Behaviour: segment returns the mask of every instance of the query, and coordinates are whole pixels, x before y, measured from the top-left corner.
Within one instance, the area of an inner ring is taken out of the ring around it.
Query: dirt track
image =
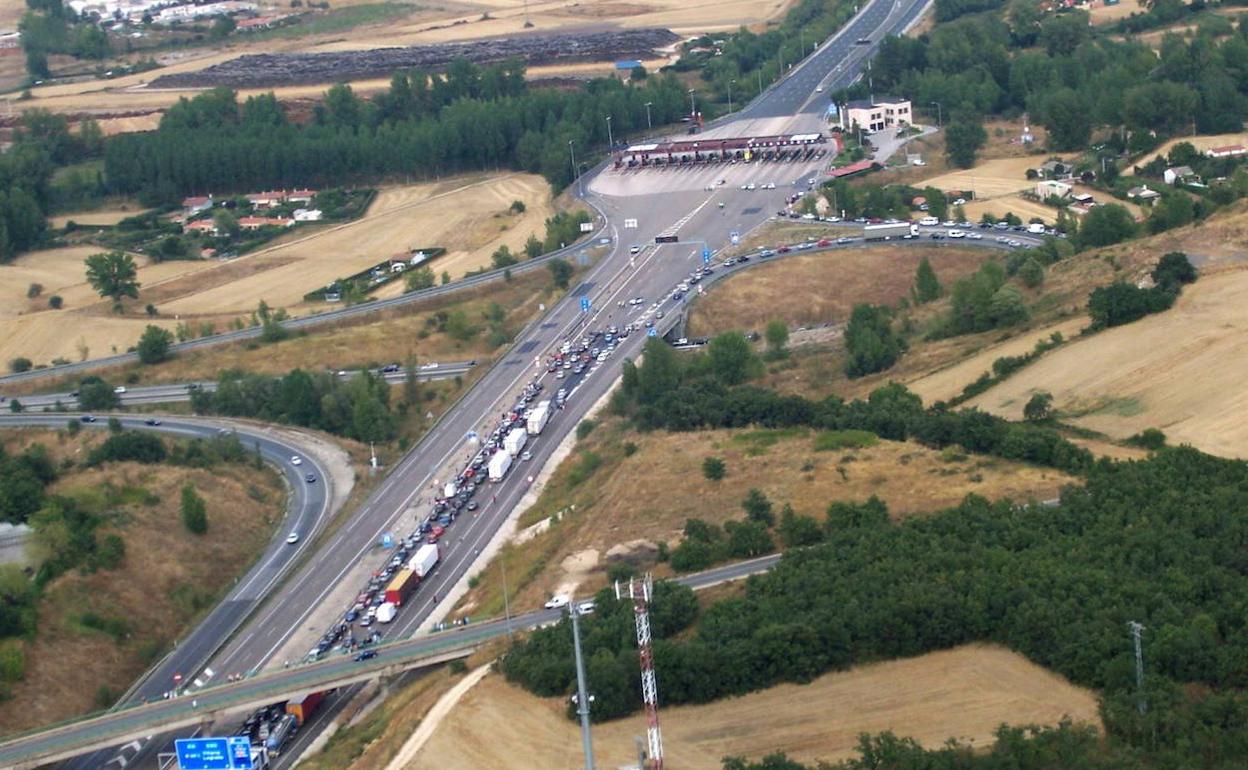
[[[270,53],[246,55],[196,71],[161,76],[151,83],[153,88],[173,88],[227,86],[237,88],[251,88],[284,85],[338,82],[387,76],[398,70],[440,71],[456,59],[465,58],[477,64],[493,63],[516,57],[529,66],[627,59],[654,59],[654,50],[671,44],[679,38],[669,30],[651,28],[577,34],[539,35],[399,48],[311,53]]]

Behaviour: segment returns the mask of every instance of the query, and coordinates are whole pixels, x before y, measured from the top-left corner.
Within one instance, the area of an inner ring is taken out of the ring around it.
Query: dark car
[[[88,414],[89,415],[84,415],[80,418],[83,423],[92,423],[96,422],[96,417],[92,415]]]
[[[383,367],[381,371],[384,373],[392,373],[401,371],[401,366],[396,363],[392,363]]]
[[[305,481],[310,484],[316,482],[316,477],[313,473],[308,473],[305,477]]]
[[[151,426],[157,426],[161,425],[161,420],[154,418],[149,418],[145,420],[145,424]]]
[[[359,612],[353,609],[345,613],[344,620],[349,623],[354,622],[359,616]]]
[[[364,650],[358,653],[354,656],[353,660],[357,662],[368,660],[377,657],[377,650]]]

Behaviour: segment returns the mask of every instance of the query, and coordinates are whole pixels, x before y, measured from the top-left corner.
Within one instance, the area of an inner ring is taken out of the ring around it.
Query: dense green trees
[[[707,348],[707,362],[715,378],[725,385],[736,385],[758,376],[762,373],[762,363],[754,352],[748,340],[739,332],[725,332],[712,339]]]
[[[1194,282],[1197,278],[1197,272],[1184,252],[1169,252],[1164,255],[1152,272],[1151,276],[1157,286],[1174,290],[1180,289],[1182,285]]]
[[[106,178],[112,191],[139,195],[151,201],[171,201],[184,194],[334,183],[396,175],[428,175],[504,165],[542,174],[559,188],[571,180],[569,141],[588,159],[592,147],[606,142],[605,122],[581,118],[586,115],[611,115],[616,134],[645,126],[647,101],[655,124],[675,120],[687,101],[683,84],[671,77],[649,77],[641,87],[629,87],[613,79],[598,79],[575,91],[527,90],[520,64],[506,63],[483,68],[456,61],[443,77],[417,73],[395,75],[390,89],[371,101],[362,100],[345,85],[330,88],[311,125],[297,126],[287,121],[270,97],[252,97],[240,106],[233,91],[219,88],[178,102],[166,113],[157,132],[124,135],[109,141],[105,155]]]
[[[388,386],[383,378],[366,371],[344,380],[330,372],[310,373],[297,368],[281,378],[227,371],[220,377],[216,392],[196,391],[192,394],[192,408],[198,413],[248,417],[315,428],[363,441],[384,441],[394,438],[397,428],[397,420],[390,407]]]
[[[961,116],[947,127],[945,133],[947,159],[954,165],[961,168],[970,168],[974,166],[977,152],[982,148],[987,141],[987,134],[981,123],[972,116]]]
[[[120,403],[119,397],[114,391],[114,387],[97,376],[90,375],[80,380],[78,400],[79,407],[84,410],[106,410],[116,408]]]
[[[1176,297],[1176,292],[1160,287],[1140,288],[1133,284],[1122,282],[1116,282],[1108,286],[1096,288],[1089,297],[1088,309],[1093,322],[1092,328],[1097,329],[1110,327],[1129,323],[1150,314],[1164,311],[1171,307]]]
[[[846,375],[855,378],[891,368],[906,349],[906,343],[892,327],[892,312],[888,307],[860,304],[853,308],[845,333],[845,339],[848,356],[844,368]]]
[[[989,261],[983,264],[977,272],[956,282],[951,293],[950,313],[942,327],[936,330],[934,337],[980,332],[1017,324],[1026,319],[1028,315],[1024,300],[1018,289],[1006,283],[1005,270],[998,263]]]
[[[140,284],[137,280],[137,266],[130,255],[120,251],[93,254],[85,260],[87,281],[103,297],[112,299],[115,307],[120,307],[123,298],[137,298]]]
[[[44,502],[46,486],[57,478],[56,471],[46,450],[42,445],[35,444],[24,450],[21,454],[9,456],[0,449],[0,521],[15,523],[25,522]]]
[[[173,343],[173,334],[167,330],[153,325],[147,325],[136,347],[140,362],[146,364],[154,364],[162,362],[169,358],[170,348]]]
[[[927,257],[922,257],[916,272],[914,285],[911,294],[916,304],[925,304],[939,298],[943,293],[943,289]]]
[[[1182,449],[1164,449],[1146,461],[1090,465],[1085,487],[1065,489],[1057,506],[992,503],[973,496],[949,511],[892,525],[866,509],[839,516],[821,544],[787,553],[773,572],[747,582],[745,596],[719,601],[703,611],[696,629],[678,641],[655,629],[655,663],[666,704],[701,702],[786,681],[800,681],[862,661],[911,655],[977,640],[1004,644],[1081,685],[1101,690],[1109,748],[1134,759],[1120,768],[1236,767],[1248,736],[1248,698],[1240,693],[1248,678],[1241,664],[1248,648],[1243,597],[1248,590],[1241,551],[1248,534],[1248,465]],[[511,679],[545,695],[566,694],[571,686],[571,647],[566,627],[541,631],[508,653],[503,669]],[[1147,713],[1137,711],[1128,619],[1144,623]],[[1009,734],[1000,749],[1008,756],[1044,745],[1025,746],[1022,734]],[[1046,765],[986,764],[982,767],[1076,767],[1070,761]]]

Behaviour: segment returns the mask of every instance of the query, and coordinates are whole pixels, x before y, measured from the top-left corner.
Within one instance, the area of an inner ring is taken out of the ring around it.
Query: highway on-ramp
[[[391,555],[379,544],[384,533],[407,534],[426,516],[438,481],[459,470],[476,448],[469,434],[488,432],[530,381],[540,377],[546,386],[545,397],[564,384],[537,365],[566,341],[579,338],[586,330],[651,322],[659,332],[675,321],[680,305],[671,300],[672,289],[702,262],[703,251],[718,252],[729,244],[732,232],[749,233],[783,205],[784,190],[749,192],[738,187],[753,178],[789,173],[802,178],[810,173],[809,165],[752,163],[713,171],[731,176],[733,183],[709,192],[702,187],[661,191],[647,189],[665,175],[686,173],[680,169],[646,171],[633,177],[633,192],[611,194],[598,184],[617,173],[607,169],[587,181],[587,201],[603,214],[610,249],[567,295],[521,332],[509,352],[499,358],[411,451],[395,462],[386,479],[270,595],[209,663],[216,672],[254,672],[298,659],[350,603],[363,581]],[[502,481],[478,493],[481,509],[454,522],[443,541],[443,560],[386,631],[386,643],[414,632],[442,610],[432,600],[458,583],[529,488],[531,478],[590,407],[603,396],[615,381],[621,359],[638,355],[645,333],[635,333],[595,369],[572,384],[566,408],[556,414],[543,434],[531,442],[532,461],[522,462]],[[850,84],[857,75],[858,57],[846,66],[841,43],[868,36],[874,44],[857,48],[866,54],[885,32],[905,25],[925,3],[873,0],[844,31],[747,108],[742,119],[794,114],[790,99],[804,91],[807,101],[818,101],[802,78],[811,77],[830,90]],[[660,234],[678,236],[677,243],[653,244]],[[630,254],[627,242],[650,245],[636,255]],[[794,120],[809,125],[810,115],[797,115]],[[621,232],[623,223],[633,220],[637,226]]]

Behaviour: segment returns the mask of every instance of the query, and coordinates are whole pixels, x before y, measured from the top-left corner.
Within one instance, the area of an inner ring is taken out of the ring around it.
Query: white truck
[[[864,240],[869,241],[889,240],[895,238],[910,238],[918,235],[918,226],[910,222],[900,222],[887,224],[865,225],[863,229]]]
[[[420,547],[409,561],[408,568],[414,572],[417,577],[422,579],[431,572],[438,562],[440,557],[438,545],[426,543]]]
[[[453,480],[445,484],[443,488],[443,498],[449,498],[454,497],[458,491],[457,485]]]
[[[528,413],[526,423],[527,431],[530,436],[535,436],[540,434],[544,429],[549,419],[551,408],[551,400],[544,400],[539,403]]]
[[[378,622],[383,623],[389,623],[395,619],[397,613],[396,606],[392,603],[387,602],[378,606],[375,617]]]
[[[504,450],[514,457],[518,456],[527,442],[528,436],[525,428],[517,427],[510,431],[505,438],[503,444]]]
[[[488,476],[491,481],[497,482],[502,480],[510,468],[512,463],[512,455],[504,449],[501,449],[490,458],[488,465]]]

